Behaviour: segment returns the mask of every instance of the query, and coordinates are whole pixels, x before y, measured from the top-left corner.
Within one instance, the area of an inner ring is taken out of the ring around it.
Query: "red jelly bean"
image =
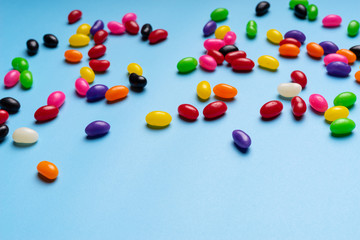
[[[34,116],[37,121],[45,121],[50,120],[54,118],[58,115],[59,111],[59,110],[56,106],[50,105],[40,107],[35,113]]]
[[[293,38],[286,38],[282,40],[282,42],[281,40],[279,44],[280,46],[284,44],[291,44],[295,45],[300,48],[301,47],[301,43],[297,40]]]
[[[106,60],[90,60],[89,63],[89,65],[92,69],[93,70],[97,72],[102,72],[106,71],[109,67],[110,66],[110,62]]]
[[[101,57],[105,54],[106,50],[106,46],[105,46],[101,44],[97,45],[96,45],[89,50],[88,53],[89,58],[93,58],[92,59]]]
[[[167,38],[168,34],[168,32],[166,30],[162,29],[158,29],[153,31],[152,31],[149,36],[148,38],[150,43],[150,44],[154,44],[164,40]]]
[[[247,55],[246,52],[240,50],[238,51],[234,51],[227,54],[226,53],[225,60],[230,64],[231,64],[233,60],[240,58],[246,58]]]
[[[305,74],[302,71],[296,70],[291,73],[291,78],[294,83],[296,83],[300,84],[302,88],[306,88],[305,87],[307,84],[307,78]]]
[[[224,58],[223,54],[216,50],[212,49],[213,50],[208,50],[207,53],[207,55],[212,56],[215,60],[218,65],[222,64],[224,60]]]
[[[298,117],[302,116],[306,112],[307,108],[305,101],[300,97],[298,96],[296,96],[292,98],[291,103],[292,111],[295,116]]]
[[[186,119],[191,120],[196,120],[198,118],[199,114],[197,108],[189,104],[181,104],[178,108],[178,112],[180,116]]]
[[[125,28],[128,33],[132,35],[134,35],[138,34],[139,30],[139,24],[138,26],[137,22],[130,20],[132,21],[128,21],[124,24],[125,26]]]
[[[283,108],[283,104],[279,101],[275,100],[265,103],[262,107],[261,106],[260,113],[263,118],[272,118],[278,116],[281,112]]]
[[[96,32],[93,38],[95,43],[96,44],[100,44],[104,42],[106,41],[104,40],[106,40],[108,36],[108,32],[105,30],[100,30]]]
[[[82,12],[79,10],[74,10],[70,12],[68,16],[68,22],[71,24],[77,22],[79,19],[80,21],[81,15],[82,17]]]
[[[206,118],[210,119],[218,117],[224,114],[227,110],[227,106],[224,102],[220,101],[216,101],[209,104],[204,108],[203,113],[205,117]]]
[[[4,110],[0,110],[0,125],[6,122],[9,116],[8,112]]]
[[[245,58],[238,58],[234,60],[233,60],[231,64],[233,69],[233,70],[238,71],[251,71],[255,65],[253,61],[251,59]]]

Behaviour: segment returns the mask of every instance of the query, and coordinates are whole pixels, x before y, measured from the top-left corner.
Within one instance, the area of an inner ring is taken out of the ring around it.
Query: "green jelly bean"
[[[333,134],[348,134],[352,132],[355,129],[356,125],[354,121],[350,119],[346,118],[341,118],[332,122],[330,126],[330,129]]]
[[[210,16],[213,21],[217,22],[222,21],[226,19],[228,15],[228,10],[225,8],[218,8],[216,9],[212,12]]]
[[[291,0],[289,3],[290,8],[293,9],[297,4],[301,4],[305,6],[306,7],[307,7],[309,3],[308,4],[308,0]]]
[[[257,32],[257,25],[255,21],[254,20],[250,20],[247,24],[246,28],[246,32],[248,37],[253,38],[256,36]]]
[[[28,89],[32,87],[33,81],[33,77],[31,72],[27,70],[23,70],[25,71],[21,72],[20,77],[20,82],[22,86],[26,89]]]
[[[177,65],[177,68],[180,73],[187,73],[192,71],[195,70],[198,64],[198,62],[195,58],[191,57],[187,57],[180,60]]]
[[[20,72],[25,71],[23,70],[27,70],[29,69],[29,65],[26,59],[19,57],[17,57],[12,60],[12,65],[14,69],[19,71]]]
[[[351,92],[344,92],[342,93],[341,93],[337,96],[335,98],[333,102],[335,106],[344,106],[348,108],[352,106],[356,101],[357,98],[355,94]]]
[[[350,21],[350,22],[347,29],[348,33],[349,36],[353,37],[357,35],[359,31],[360,25],[358,21],[354,20]]]
[[[318,15],[318,9],[316,5],[312,4],[308,6],[307,9],[308,15],[308,19],[312,21],[316,19]]]

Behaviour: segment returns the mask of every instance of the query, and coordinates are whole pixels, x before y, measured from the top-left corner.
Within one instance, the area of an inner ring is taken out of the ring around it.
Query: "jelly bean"
[[[272,43],[275,44],[279,44],[283,38],[282,34],[277,30],[275,29],[271,29],[269,30],[268,30],[266,35],[268,40]]]
[[[104,29],[104,25],[103,21],[99,20],[96,20],[92,26],[90,30],[91,35],[93,35],[94,36],[97,31]]]
[[[296,6],[295,4],[294,11],[294,15],[299,18],[301,19],[305,19],[307,15],[307,7],[302,4],[297,4]]]
[[[301,97],[297,96],[296,96],[292,98],[291,103],[292,111],[294,115],[294,116],[299,117],[303,116],[307,109],[306,103],[305,102]]]
[[[326,68],[329,75],[341,77],[345,77],[348,76],[351,71],[351,67],[347,64],[343,62],[337,61],[336,61],[328,64]]]
[[[26,127],[23,127],[16,129],[13,133],[12,137],[14,142],[20,144],[32,144],[38,141],[39,136],[37,132],[32,129]]]
[[[0,100],[0,105],[1,109],[7,111],[9,113],[14,113],[18,112],[21,106],[19,102],[15,99],[11,97],[5,97]]]
[[[196,107],[193,106],[189,104],[181,104],[178,108],[178,112],[180,116],[188,120],[189,120],[193,121],[197,119],[199,115],[199,112]]]
[[[213,21],[217,22],[224,21],[227,17],[229,12],[228,11],[226,8],[218,8],[214,10],[213,11],[210,16]]]
[[[290,30],[292,31],[288,31],[284,36],[285,40],[287,38],[291,38],[295,39],[301,43],[302,45],[305,42],[306,38],[305,34],[302,32],[298,30]]]
[[[324,57],[324,61],[325,65],[327,65],[332,62],[338,61],[343,62],[347,64],[348,64],[348,59],[344,56],[336,53],[333,53],[329,54]]]
[[[360,45],[356,45],[352,47],[348,50],[352,51],[356,56],[358,61],[359,59],[360,61]]]
[[[302,88],[306,88],[305,87],[307,84],[307,78],[305,74],[302,71],[296,70],[291,73],[291,78],[294,83],[296,83],[300,84]]]
[[[52,163],[47,161],[41,161],[37,166],[37,170],[41,176],[45,177],[46,179],[53,180],[57,178],[59,173],[58,169],[55,164]]]
[[[341,93],[335,97],[334,102],[333,102],[335,106],[343,106],[348,108],[354,105],[356,101],[357,98],[355,94],[351,92],[344,92],[342,93]]]
[[[222,116],[227,110],[227,106],[224,102],[220,101],[214,101],[216,102],[209,103],[203,110],[203,114],[205,118],[210,119],[216,118]]]
[[[360,71],[357,71],[355,74],[355,78],[358,83],[360,83]]]
[[[59,41],[58,40],[56,36],[52,34],[45,34],[43,37],[44,44],[46,47],[53,48],[57,47]]]
[[[280,115],[281,112],[283,108],[283,104],[279,101],[275,100],[273,100],[266,103],[261,107],[260,111],[260,115],[265,119],[273,118],[279,115]]]
[[[82,12],[79,10],[74,10],[70,12],[68,16],[68,20],[69,24],[75,23],[75,22],[79,21],[82,16]]]
[[[219,51],[215,50],[209,50],[208,52],[207,50],[207,55],[208,55],[214,58],[217,64],[219,65],[223,63],[224,59],[224,57]]]
[[[296,45],[290,44],[284,44],[279,47],[279,52],[281,56],[290,57],[297,57],[300,52],[300,50]]]
[[[108,32],[105,30],[100,30],[96,32],[93,38],[96,45],[97,44],[101,44],[106,41],[106,40],[108,36]]]
[[[225,34],[230,31],[231,31],[230,27],[225,25],[221,26],[220,26],[216,29],[215,34],[215,38],[220,39],[224,39]]]
[[[163,41],[167,38],[168,34],[168,32],[166,30],[162,29],[157,29],[153,31],[149,34],[148,40],[149,38],[149,43],[152,44],[153,44]]]
[[[66,50],[64,54],[66,61],[74,63],[76,63],[80,62],[83,56],[81,52],[76,50]]]
[[[324,27],[336,27],[340,26],[341,22],[342,22],[342,18],[338,15],[332,14],[325,16],[322,21]]]
[[[89,88],[89,89],[86,94],[86,97],[89,102],[97,101],[102,99],[105,98],[105,95],[108,89],[108,87],[102,84],[97,84]]]
[[[0,141],[1,141],[8,135],[9,131],[9,129],[7,125],[3,124],[4,125],[0,125]]]
[[[89,65],[94,71],[98,72],[102,72],[106,71],[109,67],[110,66],[110,62],[106,60],[94,60],[94,59],[89,61]]]
[[[19,71],[20,72],[25,71],[23,70],[27,70],[29,69],[29,65],[26,59],[19,57],[17,57],[12,60],[12,66],[14,69]]]
[[[321,45],[318,44],[314,42],[310,42],[312,43],[307,44],[306,49],[307,47],[307,53],[312,57],[317,58],[321,58],[324,54],[324,50]]]
[[[75,88],[77,93],[81,96],[86,96],[86,94],[89,89],[90,88],[88,83],[85,79],[81,78],[78,78],[75,82]]]
[[[19,79],[21,84],[23,88],[28,89],[32,87],[33,81],[33,77],[31,72],[27,70],[26,70],[22,72],[21,73]]]
[[[43,106],[38,109],[37,110],[34,115],[34,117],[37,121],[41,122],[43,121],[47,121],[56,118],[59,112],[59,110],[56,106],[50,105],[45,105],[47,106]]]
[[[240,130],[235,130],[232,132],[232,136],[235,144],[242,149],[246,149],[250,147],[251,143],[251,139],[244,131]]]
[[[97,45],[96,45],[89,50],[88,53],[89,58],[94,59],[102,57],[105,54],[106,50],[106,46],[105,46],[101,44]]]
[[[85,23],[86,24],[81,24],[77,29],[76,33],[79,34],[89,35],[90,33],[91,26],[90,25]]]
[[[85,133],[86,133],[88,137],[92,138],[99,137],[103,136],[109,132],[110,128],[110,124],[107,123],[107,122],[99,120],[95,121],[94,121],[87,125],[87,126],[85,129]]]
[[[128,22],[124,23],[125,27],[126,30],[129,34],[134,35],[138,34],[139,30],[139,24],[138,26],[137,22],[130,20],[131,21],[126,21]]]
[[[47,105],[52,105],[58,107],[56,108],[60,108],[64,103],[66,98],[65,94],[61,91],[56,91],[52,93],[51,93],[48,98],[47,101]]]
[[[204,46],[206,50],[210,50],[215,49],[213,50],[218,50],[225,46],[225,42],[223,40],[219,39],[208,39],[204,41]]]
[[[234,45],[226,45],[219,49],[219,52],[223,54],[224,58],[228,53],[240,50]]]
[[[123,34],[125,31],[125,27],[122,23],[115,21],[110,21],[107,25],[108,28],[111,33],[114,34],[118,35],[119,34]]]
[[[114,86],[112,87],[108,90],[107,91],[105,95],[106,100],[109,101],[109,102],[118,100],[124,98],[128,95],[129,90],[126,86],[118,85],[119,86]]]
[[[144,24],[141,29],[141,31],[140,31],[143,38],[144,39],[148,39],[149,36],[153,29],[151,25],[147,23],[148,24]]]
[[[232,31],[230,31],[226,33],[224,37],[224,41],[226,45],[231,45],[235,43],[237,37],[235,33]]]
[[[215,59],[211,56],[207,55],[202,55],[199,59],[199,63],[202,68],[209,71],[214,71],[216,69],[217,63]]]
[[[69,38],[69,42],[70,46],[75,47],[81,47],[85,46],[89,44],[90,40],[89,36],[82,34],[74,34]]]
[[[324,41],[318,44],[323,48],[325,56],[326,55],[332,53],[337,53],[335,52],[339,50],[338,46],[334,43],[330,41]]]
[[[191,57],[187,57],[180,60],[177,65],[177,68],[180,73],[187,73],[192,71],[195,70],[198,64],[197,60],[195,58]]]
[[[137,17],[138,16],[134,13],[128,13],[124,15],[122,19],[122,23],[124,24],[129,21],[136,21]]]
[[[255,21],[253,20],[251,20],[247,23],[246,28],[246,32],[248,37],[250,38],[254,38],[256,36],[257,32],[257,25]]]
[[[135,73],[131,73],[129,76],[129,80],[131,87],[136,88],[140,88],[140,89],[145,87],[147,84],[147,80],[144,76],[140,76]]]
[[[328,104],[326,100],[322,95],[318,94],[312,94],[311,96],[310,94],[309,100],[310,106],[315,110],[321,113],[325,112],[328,108]]]
[[[237,92],[238,92],[236,88],[227,84],[221,83],[223,84],[217,84],[213,89],[214,94],[218,97],[225,99],[230,99],[234,98],[237,94]]]
[[[199,98],[203,100],[207,100],[211,95],[211,87],[209,83],[210,82],[205,81],[201,81],[197,86],[197,95]]]
[[[127,68],[127,70],[129,74],[134,73],[136,73],[138,75],[142,75],[143,73],[143,71],[140,65],[136,63],[130,63]]]
[[[360,26],[359,22],[355,20],[352,20],[348,25],[347,32],[348,30],[348,35],[352,37],[356,36],[358,34]]]
[[[294,83],[280,83],[277,88],[279,95],[283,96],[281,97],[291,98],[296,96],[301,92],[302,88],[300,84]]]
[[[346,118],[341,118],[336,120],[331,123],[330,128],[331,132],[336,135],[342,135],[349,134],[355,129],[356,125],[354,121],[350,119]]]
[[[39,46],[38,42],[34,39],[30,39],[26,42],[27,50],[27,51],[29,55],[34,55],[38,52]]]
[[[308,0],[290,0],[289,5],[291,9],[295,9],[294,8],[297,4],[301,4],[307,7],[308,5]]]
[[[234,60],[238,58],[246,58],[247,55],[246,52],[240,50],[238,51],[234,51],[227,54],[226,53],[225,60],[230,64],[231,64],[233,60]]]
[[[279,63],[277,59],[271,56],[267,55],[263,55],[258,58],[258,62],[259,66],[266,69],[275,70],[279,67]]]
[[[156,127],[163,127],[167,126],[171,123],[172,119],[171,115],[169,113],[161,111],[152,111],[146,115],[145,121],[146,121],[148,125]]]
[[[93,70],[91,68],[87,67],[82,67],[80,70],[80,74],[81,78],[85,79],[87,82],[91,84],[94,80],[95,78],[95,74]]]
[[[217,27],[217,25],[215,21],[211,20],[208,22],[207,22],[203,28],[203,32],[204,36],[208,36],[214,33]]]
[[[286,38],[282,40],[279,44],[280,46],[286,44],[291,44],[295,45],[300,48],[301,47],[301,43],[297,40],[293,38]]]
[[[262,1],[257,4],[255,9],[256,13],[257,16],[261,16],[265,15],[268,11],[270,7],[270,3],[266,1]]]
[[[347,49],[341,49],[339,50],[335,53],[342,55],[346,57],[348,61],[348,64],[351,64],[355,62],[356,60],[356,55],[351,51]]]
[[[20,75],[20,72],[16,70],[11,70],[5,75],[4,80],[4,85],[9,88],[14,86],[18,83]]]
[[[9,113],[6,111],[2,109],[0,111],[0,125],[5,123],[7,120],[9,116]]]
[[[234,60],[233,60],[231,64],[234,71],[251,71],[255,65],[253,61],[251,59],[245,58],[239,58]]]
[[[318,14],[318,9],[316,5],[312,4],[308,6],[307,9],[308,14],[308,18],[310,21],[314,21],[317,18]]]
[[[330,108],[325,112],[324,116],[327,121],[330,122],[334,121],[340,118],[347,118],[349,114],[349,109],[343,106],[335,106]]]

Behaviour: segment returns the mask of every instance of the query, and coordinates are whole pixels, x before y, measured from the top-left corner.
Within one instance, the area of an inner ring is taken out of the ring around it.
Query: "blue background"
[[[346,79],[327,76],[323,62],[311,59],[303,46],[297,59],[286,59],[278,56],[278,47],[266,41],[266,31],[274,27],[284,34],[289,30],[296,29],[303,31],[307,37],[306,43],[332,40],[341,48],[347,48],[360,43],[360,37],[349,38],[346,31],[348,22],[359,17],[359,1],[313,1],[319,8],[319,18],[313,22],[297,19],[288,7],[288,1],[271,1],[271,11],[263,17],[255,17],[254,9],[258,1],[118,1],[1,1],[0,75],[4,76],[11,68],[11,59],[18,56],[27,57],[34,77],[33,88],[24,90],[18,85],[10,89],[0,88],[0,97],[13,96],[22,103],[21,112],[10,117],[7,123],[10,129],[9,135],[0,145],[0,240],[29,239],[140,239],[206,240],[229,239],[360,239],[360,187],[359,135],[357,128],[350,137],[333,138],[323,116],[317,114],[310,109],[299,122],[291,114],[290,101],[279,98],[276,88],[279,83],[290,82],[290,73],[297,69],[304,71],[308,78],[308,86],[299,94],[307,101],[311,94],[318,93],[326,97],[331,107],[335,96],[344,91],[359,93],[360,86],[355,82],[354,75],[359,68],[359,61],[353,65],[351,74]],[[68,39],[82,22],[92,24],[96,19],[120,21],[126,12],[136,12],[140,26],[148,22],[154,27],[167,29],[170,37],[164,42],[151,46],[137,35],[110,36],[105,44],[108,50],[104,58],[112,63],[106,74],[96,74],[95,84],[129,85],[126,68],[130,62],[140,63],[149,82],[142,94],[131,91],[125,100],[110,105],[103,101],[89,103],[75,94],[74,83],[79,76],[79,68],[88,65],[87,52],[93,44],[79,49],[85,55],[80,64],[67,64],[62,54],[69,48]],[[197,58],[204,53],[202,30],[212,10],[218,7],[227,7],[230,13],[227,20],[218,25],[227,24],[238,34],[237,46],[256,62],[259,56],[266,54],[276,57],[281,63],[277,72],[269,72],[256,66],[251,73],[234,73],[227,65],[219,66],[213,74],[199,69],[187,75],[177,74],[176,64],[182,57],[193,56]],[[203,80],[209,81],[212,87],[219,83],[227,83],[239,89],[236,99],[228,102],[228,111],[223,117],[214,121],[205,121],[202,116],[194,123],[182,121],[177,114],[177,106],[185,102],[194,105],[201,111],[210,102],[216,100],[213,95],[208,102],[200,102],[196,95],[196,85]],[[37,108],[45,104],[49,93],[62,90],[68,96],[56,120],[36,125],[33,115]],[[29,147],[18,147],[13,144],[11,136],[15,129],[24,126],[35,129],[41,135],[38,143]],[[172,125],[160,131],[148,128],[144,120],[147,113],[154,110],[168,111],[173,117]],[[84,131],[86,125],[95,120],[105,120],[111,124],[111,132],[102,139],[87,140]],[[275,98],[284,103],[283,113],[273,121],[264,122],[260,119],[259,110],[264,103]],[[60,171],[58,179],[52,183],[43,182],[37,175],[36,166],[43,159],[55,163]],[[253,142],[248,152],[242,153],[234,146],[231,135],[233,129],[242,129],[250,135]],[[323,29],[321,19],[332,12],[343,17],[341,28]],[[47,33],[54,33],[61,41],[56,49],[45,48],[42,44],[42,36]],[[25,53],[25,43],[30,38],[36,38],[41,45],[37,55],[30,57]],[[254,40],[247,39],[245,32],[246,22],[251,19],[257,20],[258,34]],[[82,19],[73,25],[67,25],[67,14],[74,9],[79,9],[84,13]],[[357,104],[350,111],[350,118],[360,124],[360,110]]]

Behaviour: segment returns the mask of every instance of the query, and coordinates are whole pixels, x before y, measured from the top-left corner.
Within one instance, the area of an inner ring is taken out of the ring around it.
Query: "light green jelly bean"
[[[352,132],[355,129],[356,125],[354,121],[350,119],[346,118],[341,118],[332,122],[330,126],[330,129],[333,134],[340,134],[338,135],[344,134],[348,134]]]
[[[308,19],[312,21],[316,19],[318,15],[318,9],[316,5],[312,4],[308,6],[307,9],[308,15]]]
[[[350,107],[355,103],[357,98],[355,94],[351,92],[344,92],[335,97],[334,102],[333,102],[335,106],[344,106],[348,108]]]
[[[289,3],[290,8],[293,9],[297,4],[301,4],[305,6],[306,7],[309,5],[308,0],[291,0]]]
[[[198,64],[197,60],[195,58],[191,57],[187,57],[180,60],[177,65],[177,68],[180,73],[187,73],[192,71],[195,70]]]
[[[26,89],[28,89],[32,87],[33,81],[33,77],[31,72],[27,70],[23,70],[25,71],[21,72],[20,77],[20,82],[22,86]]]
[[[29,65],[26,59],[19,57],[17,57],[12,60],[12,66],[14,69],[19,71],[20,72],[25,71],[23,70],[27,70],[29,69]]]
[[[358,21],[354,20],[350,21],[350,22],[347,29],[348,33],[349,36],[353,37],[357,35],[359,31],[360,25]]]
[[[246,28],[246,32],[248,37],[253,38],[256,36],[257,32],[257,25],[255,21],[254,20],[250,20],[247,24]]]
[[[210,16],[213,21],[217,22],[222,21],[226,19],[228,15],[228,10],[225,8],[218,8],[216,9],[212,12]]]

